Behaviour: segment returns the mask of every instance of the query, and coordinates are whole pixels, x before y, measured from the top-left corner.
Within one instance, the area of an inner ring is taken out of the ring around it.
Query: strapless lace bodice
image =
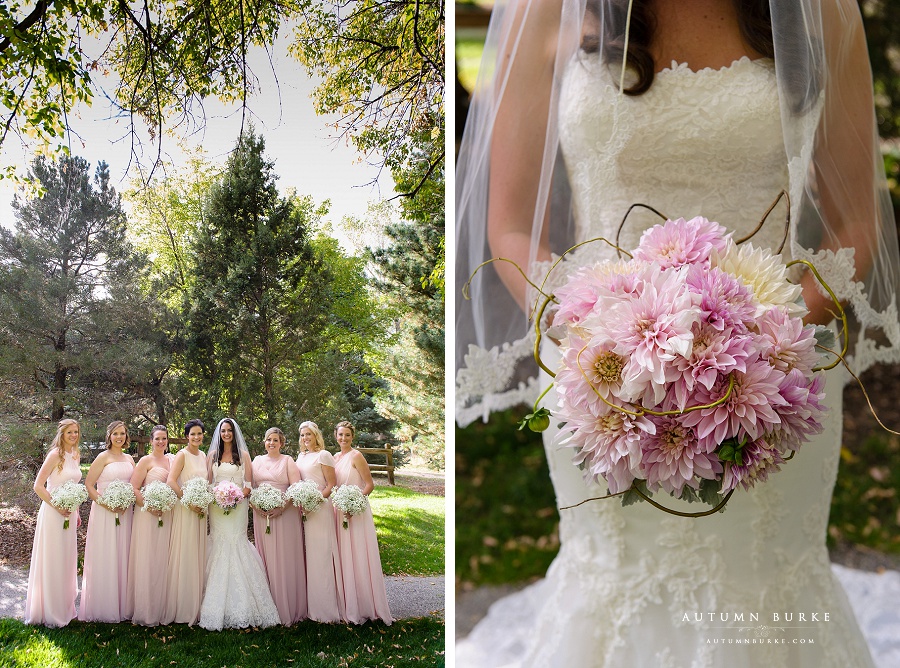
[[[683,64],[659,71],[650,90],[640,97],[621,96],[605,65],[576,58],[568,66],[560,97],[560,141],[572,189],[578,241],[597,236],[613,239],[622,217],[633,203],[646,203],[672,218],[704,215],[742,236],[753,229],[780,191],[789,186],[773,61],[743,58],[726,68],[693,72]],[[634,249],[644,228],[662,221],[647,210],[635,210],[629,217],[621,236],[622,248]],[[783,233],[784,207],[779,220],[773,215],[753,243],[777,248]],[[580,256],[611,252],[604,244],[593,244]]]

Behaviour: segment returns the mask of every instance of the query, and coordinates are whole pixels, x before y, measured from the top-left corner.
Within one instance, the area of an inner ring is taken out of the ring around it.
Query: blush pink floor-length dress
[[[282,624],[289,625],[307,618],[308,610],[303,535],[303,529],[297,508],[287,504],[282,515],[269,520],[270,533],[266,533],[267,522],[265,516],[254,511],[253,516],[255,546],[263,562],[271,593]],[[279,455],[276,459],[266,454],[255,458],[252,463],[254,485],[258,486],[266,483],[283,493],[289,486],[289,467],[297,466],[289,455]]]
[[[345,619],[343,607],[343,583],[332,502],[327,497],[317,511],[308,514],[304,523],[308,614],[309,618],[321,622],[339,622]],[[321,467],[328,466],[334,468],[335,464],[330,452],[323,450],[317,452],[302,452],[296,460],[303,480],[313,480],[322,492],[328,484]]]
[[[198,622],[203,598],[207,551],[208,513],[202,518],[179,502],[173,510],[171,538],[169,542],[165,612],[161,624],[182,623],[192,625]],[[190,479],[197,477],[207,480],[206,454],[201,451],[196,455],[184,450],[184,466],[178,481],[181,487]]]
[[[25,624],[65,627],[76,615],[75,601],[77,594],[77,510],[70,513],[70,524],[68,529],[64,529],[65,518],[47,503],[42,501],[37,517],[29,574],[25,608]],[[79,482],[82,476],[79,464],[79,452],[65,454],[62,469],[53,468],[45,486],[50,493],[67,481]]]
[[[368,619],[379,619],[391,625],[392,619],[388,604],[375,527],[371,508],[368,504],[363,512],[349,518],[348,527],[343,529],[343,513],[336,510],[335,515],[344,584],[346,618],[351,622],[360,623]],[[353,466],[351,458],[346,456],[337,461],[336,474],[338,485],[354,485],[362,489],[365,485],[362,477]]]
[[[166,613],[167,565],[175,508],[162,514],[159,518],[150,512],[135,507],[132,528],[132,537],[130,549],[126,607],[126,615],[135,625],[154,626],[161,624]],[[142,486],[146,486],[155,481],[166,481],[169,469],[162,466],[153,466],[148,471]],[[171,463],[172,455],[167,455]],[[163,526],[158,526],[161,518]]]
[[[120,524],[116,526],[116,514],[93,501],[91,507],[86,540],[82,588],[78,619],[84,621],[118,622],[126,618],[126,599],[133,506],[118,513]],[[97,490],[102,495],[113,479],[129,482],[135,466],[130,456],[124,461],[109,462],[104,468],[97,481]]]

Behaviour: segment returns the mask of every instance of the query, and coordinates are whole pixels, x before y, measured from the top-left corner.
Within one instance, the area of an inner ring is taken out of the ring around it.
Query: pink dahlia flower
[[[713,248],[724,251],[729,234],[721,225],[701,217],[687,219],[668,220],[662,225],[655,226],[644,232],[634,253],[635,259],[644,260],[656,263],[663,268],[678,267],[688,264],[702,264],[708,267],[710,254]]]
[[[766,439],[757,439],[745,445],[742,449],[743,464],[739,466],[730,463],[725,468],[722,485],[721,492],[725,493],[735,488],[739,484],[748,490],[758,481],[765,482],[768,478],[769,473],[780,470],[780,465],[785,462],[778,450]]]
[[[564,403],[590,410],[599,415],[607,412],[609,408],[603,400],[612,401],[617,398],[628,401],[632,398],[622,396],[622,372],[626,362],[625,358],[611,350],[612,344],[586,343],[576,335],[570,335],[555,380],[558,393]]]
[[[824,391],[825,379],[823,374],[819,373],[810,378],[807,377],[795,368],[783,378],[779,384],[779,392],[784,401],[782,405],[776,406],[775,410],[781,421],[773,431],[774,443],[781,451],[798,449],[803,442],[823,431],[823,427],[820,421],[823,417],[826,409],[823,403],[825,395]]]
[[[690,353],[693,339],[693,325],[699,318],[698,296],[685,289],[684,272],[677,270],[662,272],[654,269],[647,272],[644,288],[640,295],[614,304],[601,317],[594,313],[584,324],[595,336],[594,341],[613,343],[612,350],[628,360],[623,375],[623,389],[630,396],[645,396],[650,405],[658,404],[665,396],[665,384],[678,376],[669,363],[678,355],[686,356]]]
[[[674,402],[674,406],[681,410],[686,408],[696,386],[702,386],[710,391],[721,375],[734,371],[746,372],[748,358],[757,356],[751,336],[744,334],[734,334],[729,327],[722,332],[707,322],[699,322],[694,324],[694,334],[691,353],[686,357],[676,357],[672,363],[679,376],[671,383],[669,396]]]
[[[748,363],[746,372],[733,371],[730,375],[736,379],[731,394],[725,402],[716,406],[686,413],[683,417],[684,424],[695,427],[700,439],[709,447],[715,448],[728,438],[742,438],[746,436],[755,440],[781,422],[775,408],[786,403],[779,391],[779,383],[783,375],[764,361],[756,359]],[[701,385],[697,388],[693,405],[703,405],[715,402],[727,392],[729,381],[727,376],[720,376],[710,391]]]
[[[756,311],[756,306],[751,291],[738,279],[716,267],[709,268],[693,265],[688,269],[687,280],[688,287],[700,296],[699,309],[703,320],[719,330],[731,329],[740,333],[754,326]]]
[[[815,348],[816,343],[814,328],[805,326],[799,318],[793,318],[781,308],[773,308],[766,311],[758,321],[759,339],[762,348],[761,355],[775,368],[785,373],[798,369],[808,376],[812,373],[812,368],[818,363],[819,355]]]
[[[699,479],[715,479],[718,473],[722,473],[722,466],[716,454],[704,446],[698,438],[694,430],[684,424],[680,417],[666,416],[652,418],[656,428],[654,433],[644,435],[641,440],[642,460],[642,468],[645,473],[648,486],[652,491],[661,488],[675,496],[680,496],[685,485],[695,489],[699,488]]]
[[[634,417],[620,411],[611,410],[605,415],[593,417],[580,412],[561,409],[557,415],[566,422],[560,433],[560,444],[575,449],[574,464],[584,466],[585,478],[597,480],[601,477],[605,479],[612,494],[626,490],[632,483],[639,468],[641,456],[641,435],[654,429],[653,423],[644,417]]]

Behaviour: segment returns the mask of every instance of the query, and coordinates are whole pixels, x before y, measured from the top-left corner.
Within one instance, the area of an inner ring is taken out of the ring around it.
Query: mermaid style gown
[[[805,444],[789,463],[752,491],[737,490],[724,512],[698,519],[679,518],[642,503],[623,508],[618,498],[594,501],[560,512],[560,551],[543,581],[503,601],[457,647],[457,666],[598,667],[729,668],[863,668],[873,663],[840,584],[834,579],[824,541],[840,450],[842,376],[837,369],[829,373],[826,392],[829,409],[822,435]],[[637,97],[621,96],[602,64],[573,62],[567,70],[560,97],[560,142],[566,162],[580,241],[601,235],[613,241],[624,212],[636,201],[650,205],[672,218],[702,215],[735,231],[735,239],[752,230],[781,189],[789,186],[773,63],[744,58],[723,69],[692,72],[684,64],[660,71],[648,93]],[[556,420],[543,437],[558,506],[564,507],[607,492],[603,486],[585,484],[580,470],[572,463],[573,451],[555,444]],[[661,220],[636,209],[623,228],[620,247],[634,249],[643,230]],[[751,244],[777,248],[783,232],[783,209],[779,207]],[[572,267],[612,257],[606,244],[594,243],[580,248],[566,264]],[[550,343],[541,350],[550,369],[559,363],[558,349]],[[706,509],[658,495],[667,506],[694,511]],[[552,390],[541,403],[553,407],[557,398]]]
[[[280,624],[279,613],[271,595],[262,560],[256,550],[247,538],[249,502],[245,499],[227,513],[214,502],[209,507],[210,533],[205,575],[205,591],[200,611],[200,626],[208,630],[220,630],[224,628],[266,627]],[[243,465],[238,466],[232,463],[213,464],[213,485],[228,479],[242,488],[245,479]]]

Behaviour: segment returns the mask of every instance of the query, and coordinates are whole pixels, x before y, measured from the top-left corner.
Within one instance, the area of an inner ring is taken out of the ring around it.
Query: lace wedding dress
[[[724,512],[698,519],[678,518],[641,503],[623,508],[618,498],[591,502],[560,512],[560,551],[543,581],[519,593],[507,606],[501,603],[457,649],[457,665],[484,668],[497,665],[629,668],[695,668],[764,666],[768,668],[855,668],[873,665],[842,588],[833,576],[825,543],[829,506],[839,460],[842,374],[833,370],[826,385],[830,409],[822,436],[804,445],[795,458],[753,491],[737,490]],[[633,98],[621,96],[603,66],[572,60],[560,96],[560,139],[572,189],[580,240],[600,236],[613,240],[624,213],[633,202],[647,203],[672,218],[702,215],[734,231],[736,239],[752,230],[788,180],[773,63],[744,58],[723,69],[693,72],[683,65],[661,71],[647,94]],[[555,426],[545,433],[545,447],[558,505],[562,508],[605,493],[607,489],[585,483],[568,450],[554,441]],[[619,244],[626,249],[635,247],[644,228],[661,221],[650,213],[636,210],[626,223]],[[752,241],[756,246],[779,247],[783,230],[783,207]],[[566,264],[576,266],[612,256],[606,244],[594,243],[580,248]],[[554,345],[543,347],[544,360],[553,369],[560,359]],[[693,511],[705,509],[657,495],[671,507]],[[543,403],[553,407],[556,398],[552,390]]]
[[[280,624],[280,617],[270,592],[263,565],[258,553],[247,539],[248,505],[246,498],[227,514],[216,504],[209,505],[210,539],[207,553],[205,591],[200,613],[200,626],[208,630],[220,630],[224,628],[266,627]],[[213,485],[227,479],[242,488],[245,479],[243,465],[237,466],[232,463],[213,464]]]

